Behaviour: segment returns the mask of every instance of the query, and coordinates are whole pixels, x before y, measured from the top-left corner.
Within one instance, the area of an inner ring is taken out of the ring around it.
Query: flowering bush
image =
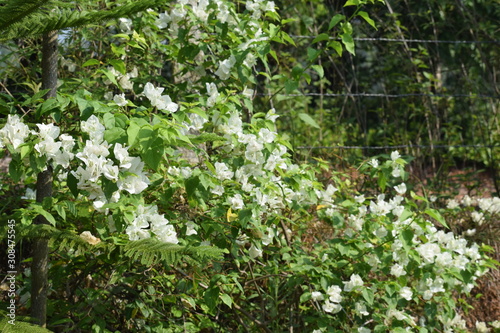
[[[307,73],[315,58],[293,70],[289,79],[285,74],[273,75],[270,67],[278,58],[271,48],[273,42],[291,43],[272,1],[246,1],[244,8],[231,2],[199,0],[168,4],[160,11],[150,10],[132,18],[122,19],[105,32],[110,48],[81,63],[67,65],[75,75],[62,80],[56,100],[39,102],[35,119],[25,123],[18,115],[10,115],[0,133],[0,148],[7,148],[12,157],[10,176],[26,185],[26,205],[16,210],[23,227],[29,227],[36,215],[42,214],[54,227],[71,231],[95,249],[60,254],[64,264],[53,266],[53,275],[81,277],[79,271],[88,272],[86,291],[75,291],[74,298],[61,296],[63,306],[74,311],[66,329],[135,330],[188,329],[246,327],[253,330],[279,331],[288,326],[304,331],[443,331],[450,332],[465,329],[460,314],[459,296],[470,292],[475,282],[491,265],[483,248],[449,232],[439,211],[426,206],[426,200],[407,190],[405,160],[395,151],[385,160],[372,159],[359,169],[379,185],[368,193],[357,193],[345,182],[334,176],[324,184],[318,180],[321,165],[297,164],[290,158],[293,149],[286,136],[278,132],[277,120],[282,110],[254,108],[252,101],[259,80],[276,80],[293,91],[293,82],[311,77]],[[170,266],[173,261],[141,259],[138,267],[115,248],[123,245],[132,253],[136,244],[171,250],[215,247],[225,250],[225,256],[205,267],[195,258],[184,258],[183,264]],[[34,174],[51,167],[55,173],[54,196],[40,204],[33,199]],[[342,54],[342,46],[353,53],[348,18],[335,16],[326,32],[333,33],[339,23],[343,41],[324,46]],[[110,301],[122,323],[105,310],[91,307],[94,300]],[[316,224],[325,229],[322,241],[310,230]],[[80,320],[88,305],[95,315],[90,321]],[[97,79],[75,83],[77,76],[86,77],[98,73]],[[75,311],[70,304],[84,298],[85,302]],[[54,294],[65,284],[53,283]],[[103,264],[102,274],[93,265]]]

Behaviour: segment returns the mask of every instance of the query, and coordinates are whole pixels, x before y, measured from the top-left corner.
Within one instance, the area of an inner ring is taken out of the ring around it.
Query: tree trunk
[[[49,252],[48,243],[48,239],[42,238],[34,240],[33,249],[32,276],[31,299],[31,315],[39,326],[46,327],[47,292],[48,282],[48,256]],[[56,96],[57,84],[58,46],[57,39],[58,35],[56,30],[43,35],[42,46],[42,89],[48,89],[47,98],[53,98]],[[37,175],[37,190],[36,201],[40,203],[46,198],[52,196],[53,169],[49,164],[46,169]],[[48,224],[48,221],[41,215],[34,220],[34,224]]]

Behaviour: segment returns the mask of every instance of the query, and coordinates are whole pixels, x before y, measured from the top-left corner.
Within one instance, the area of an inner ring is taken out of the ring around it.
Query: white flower
[[[400,167],[395,167],[392,172],[393,173],[391,173],[394,178],[397,178],[401,176],[401,171],[402,171]]]
[[[217,162],[213,165],[215,166],[216,174],[216,178],[221,181],[225,180],[229,180],[233,177],[234,173],[230,170],[226,164],[222,162]]]
[[[416,250],[424,261],[424,263],[429,264],[434,262],[436,256],[441,253],[441,249],[440,249],[439,245],[438,245],[434,243],[427,243],[419,245],[416,249]]]
[[[484,221],[484,214],[480,212],[474,211],[471,214],[472,220],[479,225],[482,225]]]
[[[409,301],[412,299],[413,294],[412,290],[408,287],[404,287],[400,289],[399,294],[401,297]]]
[[[370,166],[371,164],[373,168],[378,168],[379,166],[379,161],[376,159],[374,158],[369,162]]]
[[[371,330],[367,328],[363,327],[359,327],[358,329],[358,333],[371,333]]]
[[[127,33],[131,31],[132,27],[132,20],[127,18],[119,18],[119,26],[120,30]]]
[[[113,99],[115,103],[119,106],[126,106],[128,102],[126,98],[125,97],[124,93],[120,94],[114,95]]]
[[[196,224],[190,221],[189,220],[186,224],[186,236],[193,235],[197,234],[197,231],[195,229]]]
[[[447,206],[448,209],[454,209],[459,207],[459,203],[456,200],[452,199],[448,201]]]
[[[464,232],[466,236],[472,236],[476,234],[476,229],[469,229]]]
[[[343,298],[341,295],[342,290],[341,289],[340,287],[336,285],[329,286],[326,292],[329,296],[329,300],[332,302],[336,303],[340,303],[341,302]]]
[[[156,89],[152,83],[149,82],[145,85],[143,93],[150,100],[152,107],[156,107],[160,110],[168,111],[172,113],[178,111],[178,104],[172,102],[170,96],[166,95],[161,95],[165,88],[158,87]]]
[[[206,83],[206,87],[209,97],[207,100],[207,107],[212,107],[215,103],[220,94],[219,93],[215,84],[216,83]]]
[[[258,248],[253,244],[252,244],[249,250],[249,255],[251,259],[254,259],[258,257],[262,256],[262,250]]]
[[[246,67],[251,68],[256,64],[257,58],[253,53],[249,52],[246,57],[243,63]]]
[[[331,303],[330,301],[326,300],[322,307],[324,311],[330,313],[334,314],[340,312],[342,308],[342,307],[340,304],[336,303]]]
[[[374,234],[379,238],[384,238],[388,233],[386,228],[382,226],[380,227],[376,230],[375,230]]]
[[[401,195],[405,194],[407,190],[406,184],[404,182],[397,186],[394,186],[395,191]]]
[[[24,196],[21,196],[21,199],[28,200],[36,200],[36,190],[30,189],[32,188],[27,187]]]
[[[344,281],[344,291],[348,292],[356,288],[356,287],[363,286],[364,283],[360,276],[357,274],[352,274],[349,281]]]
[[[274,142],[275,138],[276,138],[277,134],[276,132],[272,132],[266,128],[261,128],[259,131],[259,138],[265,143],[270,143]]]
[[[275,235],[275,233],[273,229],[268,227],[267,229],[267,233],[263,235],[262,239],[261,240],[263,245],[267,246],[268,245],[272,242]]]
[[[220,185],[216,185],[211,191],[211,193],[216,194],[214,195],[221,196],[224,192],[224,187]]]
[[[394,162],[401,157],[398,151],[393,151],[391,154],[391,160]]]
[[[240,194],[236,194],[232,197],[228,198],[228,202],[233,210],[238,210],[243,208],[244,207],[244,203],[241,195]]]
[[[236,58],[235,57],[231,55],[230,58],[224,60],[219,63],[219,67],[215,73],[220,79],[225,80],[229,78],[232,67],[234,66],[236,62]]]
[[[485,322],[480,322],[476,321],[475,326],[476,329],[478,333],[485,333],[490,332],[490,331],[489,327],[488,329]]]
[[[138,217],[133,220],[132,224],[127,227],[125,231],[129,237],[129,239],[133,241],[148,238],[152,237],[149,231],[149,224],[145,219],[141,218]]]
[[[166,13],[160,13],[158,18],[155,23],[160,29],[164,29],[164,28],[168,27],[169,23],[171,22],[171,18],[169,14],[165,12]]]
[[[365,201],[365,197],[362,193],[362,195],[356,196],[355,195],[354,200],[358,203],[363,203]]]
[[[391,268],[390,274],[395,276],[397,277],[401,276],[406,275],[406,270],[405,272],[404,267],[399,264],[394,264]]]
[[[52,123],[48,124],[37,124],[38,129],[39,127],[39,132],[37,133],[35,132],[34,134],[38,134],[41,140],[50,140],[50,139],[54,140],[59,136],[60,130],[58,126],[56,126]]]
[[[103,139],[105,128],[100,122],[98,118],[94,115],[91,115],[86,121],[82,121],[81,124],[81,130],[86,133],[88,133],[91,140],[96,142],[97,143],[101,143]]]
[[[120,164],[119,166],[123,169],[127,169],[131,168],[133,158],[129,156],[127,148],[123,147],[120,143],[116,143],[113,150],[115,158],[117,158]]]
[[[163,95],[156,101],[155,106],[160,110],[167,111],[171,113],[175,113],[178,109],[178,104],[174,103],[168,95]]]
[[[357,302],[355,305],[355,312],[359,314],[359,315],[368,316],[369,314],[367,310],[366,305],[360,302]]]
[[[320,301],[324,299],[324,298],[321,292],[315,291],[311,293],[311,297],[313,301]]]
[[[142,175],[130,175],[125,178],[126,179],[121,180],[121,179],[117,181],[117,185],[120,190],[125,190],[130,193],[133,194],[138,194],[148,187],[149,181],[146,176]]]
[[[7,122],[4,127],[0,131],[0,148],[3,148],[5,145],[10,143],[15,150],[24,143],[24,141],[30,133],[29,127],[25,124],[21,122],[21,120],[18,115],[9,115],[7,118]]]
[[[153,227],[152,229],[155,234],[159,240],[160,240],[167,243],[177,244],[179,241],[176,234],[175,229],[172,225],[162,225],[164,226]]]

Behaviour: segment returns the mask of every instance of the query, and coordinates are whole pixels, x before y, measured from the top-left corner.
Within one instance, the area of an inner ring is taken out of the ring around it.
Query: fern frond
[[[60,252],[63,251],[74,250],[78,252],[83,252],[91,249],[94,250],[99,248],[102,249],[109,246],[107,243],[102,242],[96,245],[91,245],[74,232],[58,229],[50,225],[44,224],[39,224],[37,225],[32,225],[22,228],[19,232],[20,237],[29,239],[40,238],[44,238],[49,240],[49,246],[53,249]]]
[[[0,311],[0,331],[4,333],[51,333],[52,331],[34,324],[24,321],[24,318],[16,317],[15,325],[9,324],[9,317],[7,317],[7,313],[3,311]]]
[[[134,260],[140,259],[140,262],[145,265],[151,265],[160,261],[164,261],[168,265],[175,264],[186,257],[200,261],[213,260],[217,260],[221,258],[223,253],[228,251],[218,248],[209,246],[191,247],[187,247],[175,244],[166,243],[153,238],[149,238],[136,241],[131,241],[124,246],[125,252],[124,254]]]
[[[50,4],[51,0],[12,0],[8,1],[0,1],[0,32],[8,29],[12,26],[24,20],[38,10],[44,5]]]
[[[143,0],[139,1],[133,1],[111,9],[105,10],[81,11],[74,9],[45,8],[32,15],[16,24],[10,26],[3,33],[0,40],[6,40],[14,38],[23,38],[32,37],[46,33],[50,31],[83,26],[90,24],[97,24],[111,19],[115,19],[128,16],[135,13],[157,6],[165,2],[164,0]]]

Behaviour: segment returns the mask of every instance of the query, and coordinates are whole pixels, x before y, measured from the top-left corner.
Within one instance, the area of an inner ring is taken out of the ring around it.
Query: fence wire
[[[256,96],[273,96],[275,95],[289,97],[317,96],[332,97],[366,97],[389,98],[419,97],[442,98],[470,98],[489,99],[487,98],[496,99],[500,99],[500,95],[493,95],[471,94],[438,94],[418,93],[396,94],[369,93],[312,93],[290,94],[283,94],[279,92],[275,94],[269,93],[257,93]]]
[[[404,145],[382,146],[300,146],[295,149],[307,149],[311,150],[316,149],[335,149],[339,150],[344,149],[352,149],[375,150],[389,150],[409,148],[419,148],[423,149],[430,148],[432,149],[437,148],[475,148],[473,149],[482,148],[489,148],[491,149],[496,148],[500,148],[500,145],[467,145],[464,144],[460,145]]]
[[[447,44],[500,44],[500,40],[439,40],[414,39],[387,38],[381,38],[359,37],[354,37],[353,40],[356,41],[374,41],[389,42],[412,43],[424,43]],[[292,38],[299,39],[313,39],[318,36],[295,35],[291,35]],[[341,38],[335,37],[329,37],[330,40],[341,40]]]

